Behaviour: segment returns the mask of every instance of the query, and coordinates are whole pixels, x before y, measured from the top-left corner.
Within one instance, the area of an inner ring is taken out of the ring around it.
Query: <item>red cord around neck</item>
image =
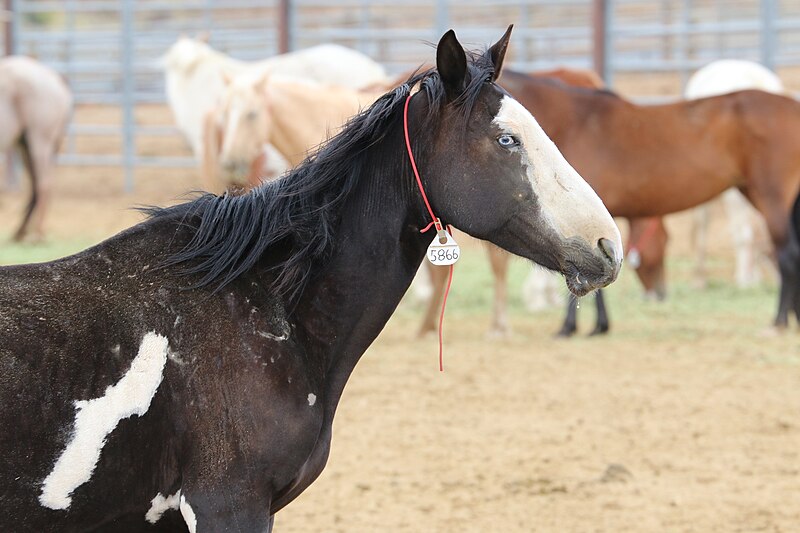
[[[413,154],[410,141],[408,122],[408,112],[409,104],[412,95],[410,93],[405,102],[404,108],[403,121],[405,141],[410,162],[423,200],[431,218],[431,222],[419,231],[424,234],[433,226],[436,228],[437,234],[441,235],[444,230],[441,222],[439,218],[435,216],[424,189]],[[443,321],[446,304],[453,277],[454,266],[452,263],[449,267],[448,282],[444,294],[439,321],[438,336],[439,334],[439,370],[443,372]],[[452,233],[448,225],[447,232]]]

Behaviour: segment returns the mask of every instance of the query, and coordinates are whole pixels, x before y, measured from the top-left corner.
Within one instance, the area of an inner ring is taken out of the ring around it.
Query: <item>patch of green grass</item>
[[[634,340],[691,341],[716,335],[720,337],[749,338],[764,332],[772,322],[777,304],[777,288],[773,283],[750,289],[738,289],[729,275],[715,274],[709,281],[709,286],[701,290],[694,287],[692,281],[693,260],[674,257],[667,262],[667,299],[662,302],[645,300],[640,282],[632,269],[625,267],[618,280],[604,291],[614,338]],[[478,248],[465,250],[455,269],[453,284],[448,302],[447,316],[450,320],[479,315],[485,316],[485,328],[489,327],[493,297],[493,279],[485,251]],[[534,313],[527,311],[522,300],[522,286],[532,267],[529,262],[514,257],[510,264],[508,295],[510,317],[516,323],[547,323],[554,334],[558,330],[564,316],[568,290],[563,286],[564,306]],[[586,334],[593,328],[596,314],[594,296],[581,298],[578,311],[579,335]],[[405,318],[420,318],[425,305],[408,296],[397,311]],[[720,270],[710,264],[710,271]]]
[[[61,241],[49,241],[34,244],[30,243],[15,243],[10,241],[6,238],[0,242],[0,265],[7,265],[44,262],[70,255],[82,250],[96,243],[87,239],[78,238],[73,240]]]

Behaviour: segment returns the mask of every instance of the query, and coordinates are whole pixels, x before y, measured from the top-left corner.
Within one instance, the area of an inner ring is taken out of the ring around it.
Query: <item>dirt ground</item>
[[[795,331],[780,336],[765,336],[775,298],[774,288],[737,292],[728,282],[732,268],[722,222],[712,228],[714,274],[721,278],[706,291],[695,291],[688,282],[687,216],[672,217],[671,298],[666,304],[642,303],[634,277],[627,272],[609,293],[614,329],[607,338],[552,339],[559,321],[559,310],[530,315],[517,302],[512,309],[514,336],[507,340],[487,340],[489,280],[480,245],[465,243],[470,258],[456,278],[452,304],[448,311],[445,373],[437,371],[435,339],[413,340],[420,309],[414,301],[406,301],[356,369],[337,414],[331,458],[319,481],[276,517],[276,532],[534,532],[787,532],[800,530],[800,335]],[[171,202],[196,185],[192,171],[140,171],[135,195],[122,195],[119,173],[106,169],[62,169],[48,223],[49,241],[80,248],[137,222],[141,215],[127,209],[129,205]],[[0,219],[4,231],[16,222],[24,194],[19,192],[0,196]],[[467,298],[474,292],[483,296],[477,303]],[[469,270],[484,269],[476,278]]]

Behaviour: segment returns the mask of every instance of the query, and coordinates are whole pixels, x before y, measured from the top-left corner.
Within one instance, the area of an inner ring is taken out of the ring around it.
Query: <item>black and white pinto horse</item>
[[[328,457],[333,417],[346,382],[358,360],[388,321],[423,260],[432,236],[420,233],[428,218],[411,170],[403,134],[403,104],[410,93],[409,120],[412,146],[433,210],[447,223],[561,273],[574,293],[584,294],[616,279],[623,250],[618,230],[598,196],[566,162],[529,113],[496,85],[511,30],[485,53],[466,53],[451,30],[442,37],[437,50],[437,69],[418,74],[367,109],[292,173],[241,196],[205,196],[176,207],[150,210],[150,219],[82,253],[49,263],[0,269],[0,397],[2,401],[0,444],[0,531],[119,531],[262,532],[271,530],[274,514],[298,496],[321,472]]]

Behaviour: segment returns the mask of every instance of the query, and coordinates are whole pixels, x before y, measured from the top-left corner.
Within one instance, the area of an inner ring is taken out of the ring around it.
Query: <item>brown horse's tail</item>
[[[18,241],[22,240],[27,232],[31,217],[39,201],[38,193],[36,168],[34,163],[26,130],[23,130],[18,141],[19,150],[26,170],[31,180],[31,196],[24,213],[22,223],[14,235],[14,240]]]

